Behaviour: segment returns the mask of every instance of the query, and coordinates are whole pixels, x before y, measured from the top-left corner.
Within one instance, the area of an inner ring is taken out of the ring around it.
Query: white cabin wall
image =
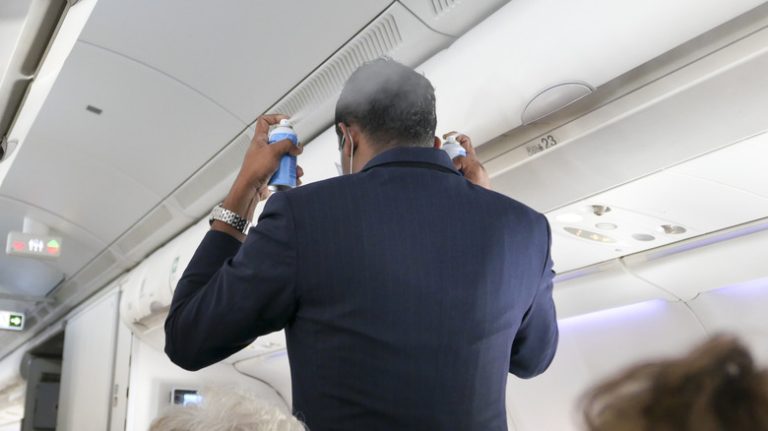
[[[730,333],[735,334],[744,342],[754,355],[757,361],[768,367],[768,320],[765,316],[768,309],[768,277],[740,284],[702,293],[688,303],[709,333]]]
[[[109,417],[117,332],[119,292],[115,290],[96,303],[68,319],[65,328],[65,337],[57,425],[58,431],[100,431],[108,428]]]
[[[0,425],[0,431],[19,431],[21,427],[21,423],[20,422],[16,422],[14,423]]]
[[[768,279],[760,279],[701,293],[689,302],[655,300],[563,319],[559,320],[560,340],[558,352],[549,370],[542,375],[530,380],[522,380],[510,375],[507,387],[507,404],[509,428],[515,431],[540,430],[579,430],[579,398],[592,386],[634,364],[683,354],[712,334],[727,333],[735,335],[748,346],[761,366],[768,366],[768,323],[764,316],[768,306]]]
[[[231,364],[219,363],[195,372],[185,371],[171,362],[164,353],[134,337],[132,349],[129,394],[127,413],[126,431],[146,431],[154,418],[170,405],[169,397],[172,388],[193,389],[199,390],[209,385],[241,388],[268,403],[276,406],[284,411],[289,411],[289,407],[272,388],[265,384],[237,372]]]
[[[557,354],[549,370],[540,376],[530,380],[522,380],[510,375],[507,386],[507,404],[509,428],[516,431],[541,430],[579,430],[577,408],[579,397],[589,388],[601,380],[629,366],[642,361],[682,354],[706,337],[705,329],[684,303],[653,300],[632,305],[559,320],[560,340]]]

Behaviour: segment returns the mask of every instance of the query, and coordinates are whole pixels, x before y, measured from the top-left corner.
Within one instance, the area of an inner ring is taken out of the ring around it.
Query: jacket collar
[[[423,147],[399,147],[386,150],[377,155],[367,163],[361,172],[364,172],[376,167],[387,165],[397,164],[401,165],[406,164],[411,164],[415,166],[422,165],[427,168],[432,167],[459,175],[462,175],[454,166],[447,153],[439,149]]]

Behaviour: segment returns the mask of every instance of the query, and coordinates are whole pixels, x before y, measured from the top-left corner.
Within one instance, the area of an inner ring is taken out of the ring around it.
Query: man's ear
[[[436,149],[440,149],[441,147],[441,141],[439,137],[435,136],[434,141],[434,148]]]

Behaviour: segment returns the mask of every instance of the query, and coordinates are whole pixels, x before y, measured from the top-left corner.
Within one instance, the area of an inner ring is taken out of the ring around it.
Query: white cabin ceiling
[[[60,307],[46,319],[53,319],[138,261],[199,217],[213,196],[193,200],[194,187],[182,187],[190,179],[222,189],[234,149],[243,147],[243,132],[258,115],[284,98],[389,7],[416,13],[426,30],[412,34],[429,34],[429,50],[437,49],[497,7],[500,1],[455,2],[443,11],[417,4],[418,0],[386,1],[275,2],[239,0],[224,7],[212,2],[99,0],[0,187],[0,203],[16,208],[0,228],[2,236],[25,215],[34,215],[65,237],[61,260],[50,265],[69,279],[53,298]],[[512,1],[480,29],[468,34],[496,37],[506,48],[468,41],[454,45],[460,58],[472,60],[473,67],[463,68],[461,62],[450,62],[453,68],[427,62],[424,69],[437,84],[441,122],[474,134],[479,144],[516,126],[527,95],[516,86],[536,94],[541,86],[525,84],[530,77],[559,81],[559,70],[578,80],[584,70],[551,56],[558,52],[595,73],[589,84],[599,85],[760,3],[753,0],[684,3],[696,8],[699,20],[674,20],[690,14],[688,7],[659,1],[647,6],[658,23],[649,37],[647,26],[631,27],[641,10],[623,9],[613,2],[593,0],[567,3],[532,1]],[[505,84],[490,91],[471,87],[484,76],[471,75],[482,68]],[[576,55],[564,42],[577,43],[574,34],[584,34],[583,45],[597,44],[588,55]],[[23,340],[24,334],[0,334],[0,356]],[[326,173],[337,154],[319,156],[311,144],[308,150]],[[470,99],[456,99],[456,90],[478,90]],[[566,17],[588,16],[589,20],[558,24]],[[473,116],[482,121],[465,127],[461,121]],[[404,58],[414,61],[426,54],[406,52]],[[506,184],[514,183],[511,176],[501,191],[518,198]],[[558,16],[540,16],[542,10],[558,10]],[[616,182],[578,197],[583,198],[613,186]],[[215,173],[206,170],[210,161],[218,161]],[[173,193],[187,190],[187,203]],[[633,52],[637,55],[629,59],[614,52]],[[607,32],[623,37],[606,39]],[[457,21],[458,12],[469,18]],[[555,26],[557,32],[540,31]],[[472,4],[478,8],[464,14]],[[500,110],[496,102],[509,105]],[[446,51],[433,59],[445,58]],[[507,99],[497,97],[502,90]]]
[[[302,1],[238,0],[227,2],[226,6],[206,1],[173,0],[169,1],[142,0],[136,1],[100,0],[81,36],[81,41],[98,46],[133,60],[170,77],[197,91],[244,122],[249,123],[285,94],[390,4],[391,0],[329,0],[320,2]]]
[[[278,102],[377,19],[390,14],[401,27],[403,42],[393,55],[414,66],[454,39],[430,28],[424,23],[462,13],[450,34],[459,34],[502,4],[503,0],[485,0],[475,3],[458,2],[439,16],[418,16],[398,2],[338,0],[327,2],[294,2],[240,1],[223,6],[210,2],[177,0],[172,2],[102,0],[77,2],[66,16],[77,16],[69,26],[65,17],[62,33],[70,44],[56,51],[53,72],[39,77],[43,99],[36,94],[33,108],[18,114],[26,117],[16,134],[22,142],[0,171],[0,198],[15,210],[7,213],[0,234],[20,229],[23,216],[33,216],[64,238],[61,260],[46,262],[53,273],[65,275],[66,280],[45,303],[28,303],[21,308],[51,322],[189,225],[216,201],[238,164],[232,152],[243,148],[244,131],[256,117]],[[25,279],[4,255],[9,264],[7,291],[20,295],[26,290],[12,284]],[[0,344],[9,350],[29,335],[25,334],[0,334]],[[40,279],[33,292],[47,292],[54,286]],[[213,189],[193,196],[206,183]],[[30,317],[28,331],[40,320]]]

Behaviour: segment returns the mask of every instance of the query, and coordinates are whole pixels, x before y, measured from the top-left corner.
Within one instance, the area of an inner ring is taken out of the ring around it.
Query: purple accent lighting
[[[559,326],[561,330],[572,330],[579,329],[583,330],[591,328],[597,329],[607,326],[612,326],[625,325],[629,322],[647,320],[659,315],[670,308],[670,303],[664,300],[656,299],[635,304],[602,310],[582,315],[570,317],[559,320]]]

